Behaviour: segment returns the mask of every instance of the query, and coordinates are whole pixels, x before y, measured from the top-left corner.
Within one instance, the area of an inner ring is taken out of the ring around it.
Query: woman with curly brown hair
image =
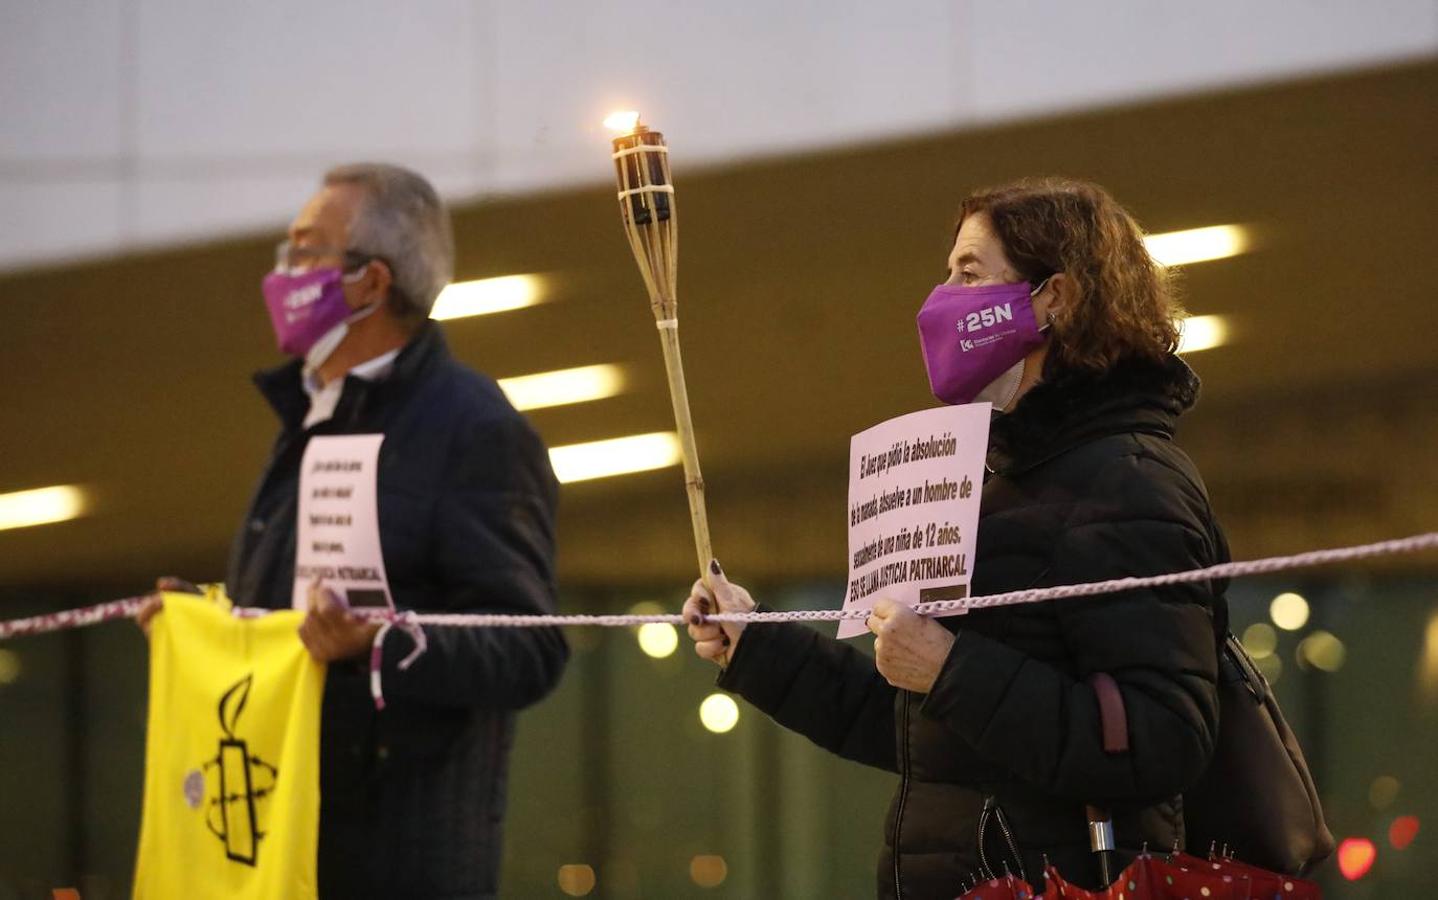
[[[1145,845],[1165,849],[1184,842],[1182,792],[1200,777],[1212,752],[1217,726],[1216,633],[1224,614],[1220,585],[1194,584],[973,611],[962,617],[931,619],[881,599],[868,620],[876,636],[874,656],[797,624],[690,625],[698,654],[725,666],[718,683],[834,754],[898,773],[900,781],[888,815],[878,875],[879,897],[951,899],[975,880],[1011,872],[1038,880],[1046,859],[1075,883],[1096,887],[1100,878],[1089,840],[1085,804],[1102,804],[1111,810],[1121,866]],[[977,594],[1185,570],[1228,561],[1227,549],[1197,470],[1173,441],[1176,419],[1196,401],[1199,379],[1176,355],[1178,310],[1163,269],[1148,256],[1137,223],[1100,187],[1075,180],[1026,181],[974,194],[963,202],[946,283],[936,288],[919,314],[921,341],[934,394],[949,404],[988,400],[995,405],[971,589]],[[686,614],[754,609],[748,591],[728,581],[715,562],[713,596],[698,582],[685,605]],[[1004,297],[1016,318],[961,352],[954,338],[969,308]],[[1104,740],[1116,709],[1126,713],[1126,752]]]

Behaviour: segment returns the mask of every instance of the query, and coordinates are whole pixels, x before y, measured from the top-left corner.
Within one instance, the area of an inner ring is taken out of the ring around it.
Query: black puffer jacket
[[[299,464],[312,434],[384,433],[377,480],[380,535],[386,573],[397,608],[422,611],[554,613],[553,520],[558,490],[543,443],[493,382],[454,361],[437,324],[430,322],[398,354],[391,376],[373,383],[348,376],[332,419],[305,430],[302,423],[308,407],[296,361],[255,378],[282,421],[281,431],[232,551],[226,587],[239,605],[289,608],[294,574]],[[540,700],[558,683],[569,651],[558,629],[426,629],[428,650],[406,671],[397,665],[410,651],[409,638],[395,632],[385,642],[382,677],[387,707],[378,713],[369,694],[367,659],[329,666],[321,719],[319,887],[324,898],[416,897],[479,900],[496,896],[509,754],[518,710]]]
[[[958,635],[931,694],[924,696],[891,688],[862,651],[799,625],[753,625],[746,630],[720,684],[835,754],[897,772],[902,778],[887,818],[878,876],[878,896],[949,900],[987,869],[1001,875],[1005,867],[1039,881],[1045,855],[1070,880],[1094,886],[1098,873],[1087,843],[1085,803],[1111,805],[1119,848],[1170,847],[1184,839],[1180,793],[1200,776],[1211,754],[1218,721],[1214,611],[1223,585],[1200,584],[989,609],[939,620]],[[1198,377],[1175,356],[1162,364],[1126,362],[1098,378],[1063,374],[1045,381],[1024,396],[1012,413],[994,419],[972,585],[975,594],[1185,570],[1228,560],[1197,470],[1172,440],[1175,421],[1197,398]],[[1110,756],[1103,751],[1098,703],[1086,677],[1109,672],[1119,686],[1127,713],[1130,753]]]

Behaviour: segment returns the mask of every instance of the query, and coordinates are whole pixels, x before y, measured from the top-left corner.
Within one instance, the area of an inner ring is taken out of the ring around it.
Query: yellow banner
[[[152,620],[149,710],[143,812],[134,890],[136,900],[280,898],[315,898],[319,808],[318,769],[319,723],[325,668],[313,661],[296,636],[302,613],[285,609],[256,618],[235,618],[223,597],[164,594],[165,610]]]

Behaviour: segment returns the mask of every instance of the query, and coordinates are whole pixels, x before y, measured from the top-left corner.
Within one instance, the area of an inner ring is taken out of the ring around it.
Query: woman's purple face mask
[[[917,318],[922,351],[933,394],[951,405],[989,400],[1002,410],[1012,404],[1022,379],[1024,358],[1045,341],[1038,305],[1047,306],[1046,299],[1039,299],[1048,280],[1035,286],[1018,278],[984,215],[978,213],[964,219],[951,254],[949,279],[930,293]]]
[[[1043,289],[1024,282],[975,286],[936,285],[917,316],[921,346],[932,391],[938,399],[951,404],[965,404],[986,399],[1002,409],[1011,404],[1023,371],[1010,372],[1044,341],[1032,307],[1032,297]],[[986,396],[986,388],[1002,380],[1014,382],[993,396]]]

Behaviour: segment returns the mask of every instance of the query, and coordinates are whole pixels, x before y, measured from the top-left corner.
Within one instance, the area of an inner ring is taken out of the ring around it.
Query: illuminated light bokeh
[[[85,492],[78,485],[57,485],[48,487],[0,494],[0,530],[20,528],[68,521],[85,514],[88,505]]]
[[[18,680],[23,669],[20,657],[16,652],[6,649],[0,649],[0,685],[6,685],[11,684]]]
[[[1365,876],[1371,869],[1376,859],[1376,847],[1372,841],[1366,838],[1350,838],[1343,839],[1337,849],[1337,860],[1340,871],[1345,878],[1351,881],[1355,881]]]
[[[1300,629],[1309,620],[1310,610],[1309,605],[1305,598],[1296,593],[1286,592],[1275,597],[1270,606],[1270,616],[1275,624],[1284,630],[1293,631]]]
[[[560,889],[568,896],[577,897],[585,896],[591,893],[595,888],[597,881],[594,870],[591,866],[584,864],[567,864],[559,867],[557,874],[557,883]]]
[[[1241,640],[1243,645],[1253,657],[1257,659],[1269,656],[1275,652],[1277,645],[1277,633],[1274,628],[1266,623],[1255,623],[1244,630]]]
[[[1338,671],[1344,663],[1346,656],[1346,649],[1342,641],[1330,632],[1319,630],[1307,636],[1300,643],[1297,650],[1299,660],[1319,670],[1332,673]]]
[[[1397,798],[1400,788],[1400,782],[1395,777],[1388,775],[1383,775],[1374,779],[1370,786],[1368,796],[1370,805],[1376,810],[1383,810],[1390,806]]]
[[[1283,669],[1282,660],[1276,653],[1260,657],[1255,657],[1254,662],[1260,672],[1270,684],[1276,683],[1281,676]]]
[[[499,313],[533,306],[542,300],[543,282],[539,275],[520,274],[457,282],[447,285],[436,299],[430,317],[436,321]]]
[[[1417,816],[1405,815],[1397,817],[1390,826],[1388,833],[1389,842],[1397,850],[1403,850],[1410,846],[1419,832],[1420,822]]]
[[[1430,614],[1425,630],[1423,646],[1417,671],[1419,697],[1424,703],[1432,704],[1438,701],[1438,610]]]
[[[624,371],[617,365],[600,364],[498,379],[498,384],[516,410],[525,411],[600,400],[616,396],[625,389]]]
[[[657,432],[550,448],[550,460],[557,478],[562,484],[652,470],[678,465],[683,459],[678,436],[675,432]]]
[[[1226,317],[1212,315],[1202,316],[1191,316],[1179,321],[1180,339],[1176,352],[1180,354],[1189,354],[1221,346],[1228,342],[1230,330]]]
[[[705,698],[699,707],[700,721],[706,729],[714,733],[725,733],[733,729],[739,720],[740,712],[736,702],[728,694],[714,693]]]
[[[669,657],[676,651],[679,641],[677,629],[672,625],[661,623],[649,623],[640,626],[637,630],[637,640],[642,651],[647,655],[656,659]]]
[[[709,888],[717,887],[724,882],[727,876],[727,864],[722,856],[714,855],[697,855],[691,859],[689,868],[691,880],[700,887]]]
[[[611,112],[603,121],[604,127],[619,134],[628,134],[633,132],[638,124],[640,116],[639,111],[629,110]]]
[[[1165,266],[1174,266],[1227,258],[1243,253],[1250,247],[1251,241],[1247,229],[1240,225],[1226,224],[1148,235],[1144,237],[1145,246],[1155,261]]]

